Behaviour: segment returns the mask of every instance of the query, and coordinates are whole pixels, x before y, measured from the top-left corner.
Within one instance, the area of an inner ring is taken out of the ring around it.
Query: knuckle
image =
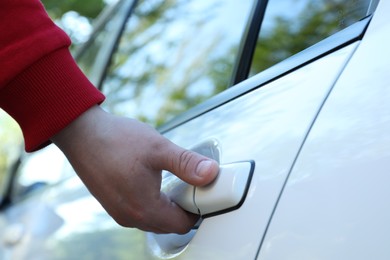
[[[116,223],[123,227],[132,228],[140,226],[145,220],[145,215],[143,211],[141,210],[131,210],[127,211],[124,211],[114,216],[112,216]]]
[[[129,221],[123,218],[116,218],[114,217],[115,222],[119,225],[123,227],[127,227],[130,228],[134,227]]]
[[[177,164],[178,169],[177,170],[183,173],[187,171],[189,169],[191,161],[194,156],[192,152],[187,150],[185,150],[181,152],[179,156],[179,161]]]
[[[184,234],[188,233],[191,229],[193,227],[189,226],[182,226],[177,228],[175,233],[180,234]]]

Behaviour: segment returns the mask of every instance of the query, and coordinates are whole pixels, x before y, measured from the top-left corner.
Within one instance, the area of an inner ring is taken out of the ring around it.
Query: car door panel
[[[179,251],[173,249],[162,249],[160,244],[151,242],[154,238],[152,234],[133,229],[119,227],[90,195],[77,177],[72,178],[46,191],[39,196],[44,199],[40,207],[45,207],[45,211],[59,220],[60,225],[36,238],[37,243],[27,246],[25,238],[21,243],[6,247],[7,259],[17,259],[18,255],[30,256],[33,260],[35,255],[41,259],[68,259],[73,256],[82,259],[90,257],[94,258],[137,259],[160,259],[168,256],[180,259],[253,259],[256,255],[260,242],[281,190],[297,154],[324,100],[358,44],[355,43],[284,76],[195,118],[163,134],[173,141],[182,146],[189,148],[206,140],[217,140],[220,150],[219,159],[221,164],[252,160],[256,163],[251,183],[245,200],[239,209],[220,215],[204,219],[190,242]],[[3,213],[1,223],[14,224],[29,214],[23,213],[16,219],[15,214],[28,204],[30,208],[40,202],[35,198],[31,198]],[[237,85],[238,89],[256,85],[256,77]],[[30,226],[39,225],[39,218],[34,218]],[[32,233],[27,232],[26,237],[31,237]],[[162,237],[166,242],[169,237]]]
[[[222,215],[204,219],[196,234],[181,256],[186,259],[216,258],[221,259],[253,259],[268,221],[287,175],[298,151],[320,107],[341,71],[356,47],[356,43],[296,71],[248,94],[234,100],[192,120],[166,133],[167,137],[182,146],[189,147],[197,143],[210,138],[217,139],[221,147],[220,164],[251,159],[255,161],[255,170],[246,200],[239,209]],[[231,248],[237,249],[232,252]],[[150,250],[154,252],[159,250]]]
[[[390,106],[388,101],[390,97],[388,65],[390,53],[387,45],[390,26],[387,11],[390,7],[390,2],[381,1],[369,27],[353,57],[339,79],[319,115],[296,162],[277,207],[259,254],[258,259],[286,259],[287,254],[292,259],[388,259],[390,254],[388,245],[390,230],[387,224],[390,217],[390,209],[386,199],[390,196],[389,185],[390,181],[389,172],[390,120],[389,116]]]

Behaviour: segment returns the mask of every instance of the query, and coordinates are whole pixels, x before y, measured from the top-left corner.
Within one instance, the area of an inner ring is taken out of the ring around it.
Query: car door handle
[[[208,185],[201,187],[196,187],[188,184],[182,181],[175,176],[171,175],[163,180],[162,189],[172,200],[186,210],[193,213],[201,215],[203,217],[207,217],[220,214],[237,209],[241,206],[245,199],[253,173],[254,167],[254,161],[245,161],[243,162],[239,162],[221,165],[219,173],[215,180]]]

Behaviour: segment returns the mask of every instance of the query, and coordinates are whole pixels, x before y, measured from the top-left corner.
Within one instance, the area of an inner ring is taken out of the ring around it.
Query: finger
[[[190,231],[193,226],[195,225],[199,218],[197,215],[189,213],[185,211],[176,204],[169,199],[165,194],[161,193],[160,199],[157,203],[159,204],[153,208],[154,213],[159,213],[157,214],[149,214],[153,217],[149,223],[151,223],[154,225],[150,228],[153,229],[155,233],[173,233],[184,234]]]
[[[159,198],[157,199],[152,198],[145,194],[148,198],[146,203],[141,207],[134,207],[131,205],[123,206],[118,209],[111,210],[111,215],[119,225],[126,227],[135,227],[144,231],[162,234],[163,233],[178,233],[183,234],[188,232],[195,224],[199,217],[197,215],[188,213],[179,206],[170,200],[166,194],[160,192]]]
[[[186,182],[196,186],[202,186],[207,184],[214,180],[218,173],[219,169],[218,163],[215,161],[199,154],[182,148],[168,141],[161,149],[156,150],[156,155],[152,163],[154,168],[158,170],[167,170],[174,174],[181,179]]]

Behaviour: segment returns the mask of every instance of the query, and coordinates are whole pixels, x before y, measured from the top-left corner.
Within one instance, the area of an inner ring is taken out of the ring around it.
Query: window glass
[[[367,15],[370,9],[370,0],[320,0],[316,1],[304,0],[270,0],[267,7],[255,52],[251,68],[251,75],[255,74],[305,49],[327,37],[341,30],[363,18]]]
[[[106,109],[114,113],[133,117],[157,126],[215,94],[227,88],[232,75],[233,67],[244,30],[253,4],[253,0],[214,0],[204,1],[188,0],[152,1],[140,1],[127,25],[103,87],[107,99],[105,103]]]
[[[116,4],[117,0],[114,0],[112,6],[108,8],[100,15],[95,24],[95,30],[90,39],[83,48],[81,54],[78,55],[77,62],[82,70],[93,84],[98,84],[104,70],[103,66],[106,64],[106,60],[110,54],[111,48],[115,41],[113,32],[119,30],[122,17],[126,14],[126,10],[122,9],[124,1],[122,3]]]

